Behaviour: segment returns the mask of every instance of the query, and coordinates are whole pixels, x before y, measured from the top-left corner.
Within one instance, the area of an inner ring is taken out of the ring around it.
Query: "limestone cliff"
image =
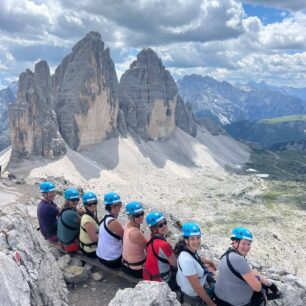
[[[36,155],[53,158],[66,152],[66,148],[63,140],[58,131],[58,127],[55,114],[53,110],[51,88],[51,84],[50,71],[48,65],[44,60],[35,65],[35,72],[28,70],[20,75],[17,96],[17,102],[9,108],[9,116],[12,144],[12,160]]]
[[[141,51],[137,56],[137,60],[130,65],[130,69],[123,74],[120,81],[119,90],[120,108],[124,114],[128,129],[134,131],[144,140],[155,140],[169,136],[174,130],[176,123],[176,111],[178,95],[176,84],[169,71],[165,69],[160,59],[152,49],[148,48]],[[181,112],[181,115],[186,117],[188,115]],[[185,105],[180,105],[183,109]],[[180,118],[179,124],[182,122]],[[189,124],[186,125],[189,129]]]
[[[102,141],[114,132],[116,128],[119,102],[118,97],[118,82],[113,61],[111,60],[109,49],[104,49],[104,44],[101,39],[101,35],[96,32],[90,32],[86,37],[77,43],[72,49],[72,53],[65,57],[61,64],[58,66],[52,79],[56,113],[59,124],[61,134],[70,147],[75,150]]]

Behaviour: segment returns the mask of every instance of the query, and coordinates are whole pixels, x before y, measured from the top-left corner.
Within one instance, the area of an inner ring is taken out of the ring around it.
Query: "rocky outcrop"
[[[33,222],[27,211],[34,211],[35,216],[36,206],[26,206],[25,203],[17,203],[13,193],[3,191],[3,186],[0,185],[1,198],[0,215],[0,298],[2,306],[21,306],[34,305],[67,306],[67,289],[61,272],[52,254],[33,224]]]
[[[44,60],[35,65],[35,72],[28,70],[20,75],[17,96],[17,103],[9,107],[9,113],[12,147],[12,160],[16,160],[20,158],[36,155],[53,158],[66,152],[65,144],[59,133],[55,114],[53,110],[53,102],[51,84],[50,71],[48,65]]]
[[[183,100],[180,95],[178,95],[177,100],[177,104],[175,113],[176,119],[176,125],[184,131],[194,137],[195,137],[197,133],[197,129],[194,121],[192,116],[192,109],[190,104],[185,104]]]
[[[130,288],[127,288],[123,290],[119,290],[113,300],[109,304],[109,306],[128,306],[132,305],[165,306],[177,306],[181,305],[176,298],[176,293],[172,292],[167,283],[161,282],[157,282],[141,281],[134,289]]]
[[[177,110],[178,93],[176,84],[169,71],[165,69],[160,59],[154,51],[150,49],[143,49],[137,56],[137,60],[130,65],[130,69],[125,72],[121,77],[119,89],[120,103],[120,108],[124,114],[128,129],[136,133],[144,140],[155,140],[167,137],[172,133],[177,124],[190,134],[194,133],[190,121],[190,117],[183,104],[180,103],[178,111]]]
[[[110,52],[108,48],[104,49],[104,44],[101,39],[101,35],[96,32],[90,32],[86,37],[77,43],[73,48],[72,53],[65,57],[61,64],[58,66],[52,79],[55,108],[60,129],[61,134],[69,146],[75,150],[83,147],[101,142],[115,131],[117,123],[118,106],[119,102],[118,97],[118,82],[113,61],[110,56]]]
[[[17,82],[12,82],[7,88],[0,90],[0,151],[1,151],[10,145],[9,121],[8,118],[8,106],[11,104],[15,103],[16,99],[17,86]]]

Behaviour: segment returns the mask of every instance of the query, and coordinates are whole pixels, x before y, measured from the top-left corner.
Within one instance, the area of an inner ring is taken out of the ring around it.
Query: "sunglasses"
[[[164,221],[158,224],[157,226],[158,228],[162,228],[162,227],[167,225],[167,221],[165,219]]]
[[[72,199],[69,201],[74,202],[79,202],[79,199]]]
[[[88,208],[89,207],[97,205],[97,202],[93,202],[85,204]]]
[[[133,215],[135,219],[136,218],[139,218],[144,216],[144,212],[141,212]]]

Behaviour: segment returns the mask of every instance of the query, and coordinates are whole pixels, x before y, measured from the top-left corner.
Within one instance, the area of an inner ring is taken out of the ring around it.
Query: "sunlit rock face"
[[[96,32],[90,32],[86,37],[77,43],[72,49],[72,53],[65,57],[61,64],[58,66],[52,79],[54,100],[55,102],[54,108],[56,112],[61,134],[67,143],[72,149],[77,150],[90,145],[98,143],[102,141],[113,134],[116,130],[119,100],[118,99],[118,82],[114,65],[108,48],[104,49],[104,44],[101,39],[101,35]]]
[[[65,144],[59,132],[55,113],[53,110],[53,103],[51,83],[50,72],[48,64],[44,61],[41,61],[35,65],[35,72],[28,70],[21,74],[19,80],[16,104],[12,105],[9,109],[10,125],[12,145],[12,160],[17,160],[21,158],[26,158],[37,155],[49,158],[54,158],[63,154],[66,152]]]

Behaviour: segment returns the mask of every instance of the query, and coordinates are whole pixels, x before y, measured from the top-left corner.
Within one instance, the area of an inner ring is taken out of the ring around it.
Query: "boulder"
[[[134,288],[127,288],[123,290],[118,290],[115,296],[108,305],[111,306],[128,306],[132,305],[161,306],[179,306],[180,304],[178,301],[174,292],[172,292],[167,283],[163,282],[156,282],[142,281]]]

